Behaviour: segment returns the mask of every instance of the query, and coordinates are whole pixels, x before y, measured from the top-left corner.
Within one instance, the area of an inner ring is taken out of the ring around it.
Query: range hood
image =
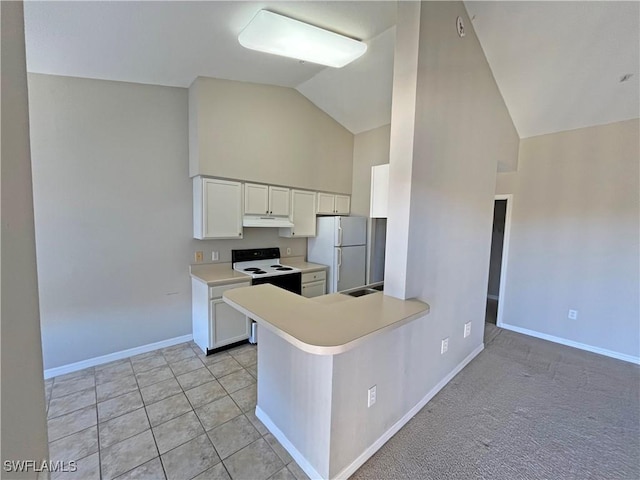
[[[294,227],[294,224],[286,217],[262,216],[243,216],[243,227],[251,227],[282,228],[280,227],[289,228]]]

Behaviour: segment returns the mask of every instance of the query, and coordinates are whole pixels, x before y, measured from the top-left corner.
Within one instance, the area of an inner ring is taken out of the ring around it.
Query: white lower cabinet
[[[302,285],[302,296],[309,298],[320,296],[325,294],[326,290],[326,280],[322,280],[320,281],[312,282]]]
[[[316,272],[304,273],[302,276],[302,296],[309,298],[325,295],[326,291],[326,271],[318,271]]]
[[[249,318],[226,304],[222,298],[223,292],[230,289],[250,286],[250,282],[244,282],[218,286],[209,288],[206,284],[192,278],[192,309],[193,337],[194,341],[204,352],[237,342],[248,339],[250,335],[250,322]]]
[[[225,303],[223,298],[211,300],[210,311],[210,335],[209,344],[211,349],[248,339],[250,335],[250,322],[247,317]]]

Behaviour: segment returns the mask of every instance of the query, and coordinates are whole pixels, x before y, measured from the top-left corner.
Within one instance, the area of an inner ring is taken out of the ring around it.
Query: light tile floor
[[[146,479],[249,480],[278,479],[300,480],[308,478],[285,450],[253,414],[256,403],[257,347],[247,344],[206,357],[192,341],[50,379],[45,381],[51,461],[76,461],[78,472],[52,474],[51,479],[102,480]]]

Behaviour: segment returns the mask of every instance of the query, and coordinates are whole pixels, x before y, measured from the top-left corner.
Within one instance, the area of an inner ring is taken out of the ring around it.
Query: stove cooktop
[[[301,269],[281,264],[279,256],[280,255],[279,248],[270,248],[266,249],[232,250],[233,269],[255,278],[283,275],[299,272]]]

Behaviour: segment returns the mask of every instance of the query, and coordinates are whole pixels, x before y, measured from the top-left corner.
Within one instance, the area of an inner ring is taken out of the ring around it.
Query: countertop
[[[198,264],[190,265],[190,273],[191,277],[204,283],[211,286],[226,284],[239,283],[252,280],[249,276],[233,270],[231,263],[216,263],[214,264]],[[322,270],[328,268],[327,266],[313,263],[305,262],[303,257],[287,257],[281,259],[281,263],[290,266],[300,269],[304,273]]]
[[[400,326],[429,313],[429,305],[417,300],[402,300],[385,295],[381,292],[359,297],[352,297],[341,294],[332,294],[308,299],[271,285],[266,284],[249,287],[237,288],[224,293],[223,298],[225,302],[258,322],[261,327],[265,327],[301,350],[314,354],[331,355],[342,353],[354,347],[372,337]]]

